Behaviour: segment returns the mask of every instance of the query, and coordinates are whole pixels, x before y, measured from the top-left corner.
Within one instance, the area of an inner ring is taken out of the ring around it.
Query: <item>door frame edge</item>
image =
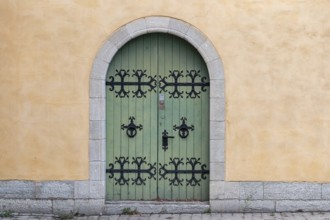
[[[106,140],[106,113],[105,108],[106,92],[105,83],[108,67],[110,62],[119,49],[130,40],[144,34],[151,33],[167,33],[175,35],[184,39],[199,51],[207,66],[210,80],[210,118],[209,124],[210,134],[209,138],[210,158],[210,175],[209,200],[215,199],[219,186],[223,185],[225,178],[225,106],[224,79],[224,70],[222,61],[216,49],[212,43],[204,33],[194,26],[184,21],[170,17],[158,16],[150,16],[131,21],[117,29],[105,42],[99,50],[94,60],[90,76],[89,99],[89,153],[89,180],[87,180],[89,189],[89,198],[105,199],[105,183],[106,177],[105,173],[106,165]],[[216,110],[222,110],[220,114]]]

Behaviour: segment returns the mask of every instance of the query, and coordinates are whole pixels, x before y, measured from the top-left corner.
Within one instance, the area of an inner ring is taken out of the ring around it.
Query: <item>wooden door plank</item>
[[[168,128],[171,132],[174,137],[171,148],[172,150],[172,158],[179,158],[184,163],[179,166],[179,169],[186,169],[185,158],[184,152],[181,152],[180,145],[181,141],[179,137],[176,132],[174,134],[173,127],[174,124],[179,123],[180,119],[180,101],[184,101],[184,98],[176,98],[172,97],[170,99],[172,103],[172,112],[167,110],[167,117],[172,121],[168,124]],[[173,61],[172,66],[167,65],[168,70],[174,70],[179,71],[182,75],[181,71],[180,60],[180,44],[176,37],[167,34],[170,42],[172,42],[172,51],[169,50],[167,56],[172,58]],[[181,191],[184,191],[185,185],[184,187],[186,176],[185,174],[180,174],[178,178],[184,182],[177,185],[172,184],[172,200],[181,200],[182,198]],[[183,82],[185,78],[179,77],[177,82]],[[174,169],[174,166],[171,167]],[[174,174],[173,176],[172,178],[174,178]],[[171,81],[174,82],[174,80]]]
[[[203,93],[201,97],[201,113],[202,111],[201,118],[202,118],[201,137],[202,142],[201,144],[202,148],[200,154],[201,152],[201,160],[202,164],[206,164],[207,165],[206,169],[210,171],[209,146],[209,117],[210,109],[209,111],[210,102],[209,104],[210,99],[209,96],[210,90],[211,89],[207,88],[207,92]],[[209,199],[209,187],[210,181],[209,176],[211,175],[206,175],[206,179],[201,181],[201,197],[200,195],[201,200],[205,201]],[[205,76],[209,78],[207,72],[207,68],[204,62],[201,62],[201,68],[202,76]]]
[[[146,193],[150,194],[150,199],[154,200],[158,198],[158,151],[159,148],[158,143],[158,85],[154,91],[150,92],[149,107],[146,102],[146,106],[151,110],[149,112],[145,112],[145,117],[149,119],[149,124],[150,133],[149,137],[150,141],[149,148],[149,161],[156,166],[156,171],[155,180],[154,178],[150,180],[150,188]],[[147,45],[149,45],[149,53],[146,52],[145,65],[149,67],[150,71],[150,76],[153,77],[158,75],[158,40],[154,33],[153,35],[149,35]]]
[[[189,100],[186,97],[187,87],[182,87],[179,91],[183,92],[182,97],[176,100],[178,107],[179,111],[179,115],[175,120],[175,124],[179,126],[182,124],[182,117],[187,118],[187,120],[191,120],[188,114],[191,110],[191,106],[186,106],[189,104]],[[185,41],[179,40],[181,41],[177,41],[179,50],[178,56],[179,64],[179,70],[182,71],[182,77],[180,78],[180,82],[187,83],[186,73],[187,65],[187,45]],[[188,168],[186,163],[188,151],[188,145],[187,140],[188,142],[189,136],[185,138],[180,137],[178,130],[176,134],[178,142],[180,158],[183,158],[183,163],[181,169],[187,170]],[[180,193],[179,196],[179,200],[189,199],[189,191],[187,186],[186,181],[188,174],[181,174],[180,177],[183,181],[182,185],[179,189]]]
[[[186,97],[187,113],[186,118],[187,116],[187,122],[186,122],[189,126],[193,125],[195,130],[191,131],[190,131],[189,135],[186,139],[187,144],[187,148],[186,161],[191,158],[196,157],[195,152],[196,154],[195,150],[197,142],[194,140],[197,140],[199,135],[198,134],[200,131],[199,125],[197,124],[198,118],[196,116],[195,112],[198,107],[198,99],[197,101],[197,105],[195,104],[196,100],[188,97],[186,92]],[[194,52],[195,52],[194,48],[187,46],[187,61],[185,69],[185,75],[187,75],[190,70],[195,68],[194,64]],[[194,194],[194,190],[195,186],[187,185],[187,200],[191,200],[195,199]],[[191,78],[187,77],[186,76],[187,82],[191,83]],[[188,164],[187,169],[192,170],[191,165]],[[191,87],[187,87],[186,90],[188,93],[191,89]],[[186,179],[191,178],[191,174],[186,177],[188,178]]]
[[[169,157],[168,155],[170,151],[171,150],[166,150],[165,153],[162,147],[162,133],[166,128],[167,124],[165,122],[166,120],[165,109],[171,108],[171,103],[169,102],[169,98],[164,91],[160,91],[160,94],[164,95],[164,108],[160,109],[159,108],[158,119],[158,154],[158,165],[163,165],[168,161],[169,161]],[[166,69],[165,67],[166,63],[171,62],[166,56],[165,49],[167,46],[164,36],[165,35],[158,35],[158,74],[160,77],[164,77],[166,73]],[[166,196],[166,192],[170,192],[172,190],[171,189],[167,183],[167,180],[159,176],[158,187],[158,197],[161,199],[170,199],[172,198]],[[160,172],[160,166],[158,168],[158,172]]]
[[[116,130],[120,130],[121,134],[119,137],[120,139],[120,154],[117,156],[124,157],[128,157],[128,161],[131,162],[129,143],[129,139],[127,135],[126,130],[122,130],[121,128],[121,124],[128,124],[130,115],[129,114],[129,99],[130,98],[126,97],[124,98],[120,98],[120,102],[121,102],[118,109],[120,112],[120,123],[113,128]],[[132,74],[132,70],[130,69],[129,62],[129,49],[130,43],[129,43],[123,47],[121,51],[121,69],[123,69],[128,70],[130,75]],[[131,199],[130,194],[130,190],[134,190],[131,186],[131,181],[129,181],[128,184],[121,185],[117,186],[120,187],[121,200],[126,200]],[[125,167],[130,168],[131,170],[132,166],[129,162]],[[126,174],[125,177],[132,178],[132,174]],[[132,77],[127,77],[126,81],[130,81]],[[131,94],[128,95],[131,96]]]
[[[143,123],[143,129],[141,132],[141,139],[137,139],[136,157],[137,156],[145,159],[146,163],[150,163],[150,139],[151,135],[150,124],[150,119],[147,114],[150,114],[150,98],[153,94],[148,93],[145,98],[140,98],[137,103],[136,114],[137,117],[142,119]],[[144,71],[145,70],[147,75],[150,75],[150,66],[148,66],[148,62],[150,54],[150,50],[148,50],[150,45],[150,41],[148,40],[148,36],[144,36],[146,37],[141,37],[137,44],[137,49],[136,58],[139,68]],[[148,192],[150,188],[150,181],[145,175],[141,178],[145,178],[145,186],[137,188],[136,195],[137,198],[141,198],[144,200],[150,200],[151,198]],[[149,167],[143,163],[142,169],[146,169]]]
[[[208,146],[203,145],[202,140],[204,135],[208,135],[207,134],[202,126],[203,116],[204,115],[208,113],[202,111],[202,101],[205,96],[205,94],[201,92],[200,94],[200,98],[195,98],[194,101],[194,122],[196,126],[196,131],[193,133],[195,134],[194,139],[194,158],[199,159],[200,163],[204,163],[206,161],[202,157],[203,152],[205,151]],[[199,54],[195,51],[193,54],[193,58],[192,58],[194,62],[193,69],[198,72],[201,76],[205,73],[203,71],[202,73],[200,62],[201,64],[201,58]],[[198,180],[202,180],[199,182],[200,186],[195,186],[194,189],[194,199],[201,199],[201,195],[202,187],[204,182],[200,175],[197,175]],[[196,91],[201,91],[201,89],[197,87]],[[199,169],[202,167],[200,165],[196,167]],[[196,79],[200,80],[200,76]]]
[[[115,115],[114,113],[115,111],[113,103],[114,97],[114,93],[108,91],[107,87],[106,94],[107,94],[106,99],[106,110],[107,114],[106,121],[106,151],[107,165],[106,163],[107,169],[110,161],[114,161],[115,148],[113,147],[115,142],[114,133],[114,128],[113,124],[115,119]],[[106,177],[106,199],[109,200],[114,198],[114,186],[115,184],[114,179],[109,179],[107,174]],[[112,61],[113,65],[109,66],[106,79],[108,79],[111,74],[115,72],[115,64],[117,59],[115,57]]]
[[[139,38],[134,41],[132,41],[127,44],[128,50],[127,58],[127,63],[125,63],[130,71],[130,78],[127,80],[130,82],[136,82],[136,78],[133,71],[140,67],[141,63],[138,62],[136,58],[139,56],[139,50],[137,50],[137,46],[140,40]],[[140,152],[140,148],[142,148],[140,144],[141,140],[141,132],[144,132],[137,129],[137,133],[133,138],[124,137],[128,142],[128,155],[130,162],[129,169],[136,169],[136,164],[132,163],[134,158],[141,156],[136,153]],[[134,97],[133,91],[135,90],[135,87],[130,87],[131,91],[130,96],[127,100],[128,105],[127,106],[128,116],[135,118],[134,122],[137,126],[141,124],[143,125],[143,119],[138,114],[139,110],[138,108],[140,100]],[[133,180],[137,177],[136,173],[130,173],[128,176],[131,181],[128,185],[128,193],[127,200],[135,200],[141,198],[137,195],[140,188],[138,185],[134,184]]]

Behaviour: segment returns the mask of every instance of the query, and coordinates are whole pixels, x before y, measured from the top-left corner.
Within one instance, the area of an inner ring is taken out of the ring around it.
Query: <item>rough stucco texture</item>
[[[51,0],[47,1],[35,0],[24,1],[14,0],[1,0],[0,8],[0,179],[62,180],[88,178],[88,160],[89,76],[94,58],[98,50],[115,29],[137,18],[154,15],[163,15],[181,19],[195,26],[207,35],[217,49],[224,63],[226,106],[226,180],[262,181],[330,181],[330,41],[330,2],[326,0],[275,1],[249,0],[242,1],[210,0],[193,0],[189,2],[176,0],[161,1],[147,0],[136,1],[96,0]]]

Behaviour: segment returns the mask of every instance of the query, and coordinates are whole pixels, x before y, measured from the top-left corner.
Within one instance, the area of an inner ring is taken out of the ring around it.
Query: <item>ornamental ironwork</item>
[[[132,77],[129,73],[129,70],[120,69],[120,70],[116,69],[116,72],[115,76],[119,76],[117,77],[111,76],[109,77],[109,81],[106,81],[106,85],[109,86],[109,90],[111,91],[115,91],[116,95],[116,97],[124,98],[125,97],[129,97],[129,94],[131,91],[128,87],[137,87],[135,91],[132,91],[134,97],[140,98],[145,97],[148,90],[149,91],[155,91],[156,85],[156,76],[152,77],[147,75],[145,70],[137,69],[139,70],[133,70],[133,72]],[[129,81],[126,79],[131,78],[137,79],[137,81]],[[115,81],[115,77],[116,79],[119,77],[119,81]],[[115,90],[116,87],[119,87],[119,90]],[[147,91],[144,89],[144,87],[148,87],[147,88]]]
[[[170,75],[163,77],[159,76],[160,80],[157,82],[157,76],[151,76],[146,74],[146,70],[138,69],[133,71],[132,75],[128,74],[130,70],[120,69],[121,70],[116,69],[116,72],[114,76],[110,76],[108,81],[106,81],[106,85],[109,86],[109,90],[116,92],[116,97],[123,98],[128,97],[131,92],[133,93],[133,97],[140,98],[146,97],[147,92],[156,91],[155,87],[159,86],[160,91],[168,92],[170,94],[169,98],[183,98],[184,91],[180,90],[184,87],[186,91],[186,98],[190,98],[194,99],[200,97],[201,92],[206,92],[210,84],[207,79],[207,77],[202,77],[199,70],[186,70],[186,74],[187,82],[183,82],[180,79],[184,77],[183,70],[170,70]]]
[[[162,133],[162,148],[165,152],[168,148],[168,138],[174,138],[174,136],[168,136],[168,133],[165,129]]]
[[[173,179],[169,178],[170,185],[176,186],[183,185],[184,179],[179,177],[180,174],[191,174],[191,175],[190,179],[186,179],[186,185],[194,186],[199,185],[202,179],[207,179],[206,175],[209,174],[209,170],[206,170],[207,165],[205,164],[201,164],[200,159],[201,158],[187,158],[187,160],[186,164],[191,166],[191,170],[185,169],[180,169],[180,165],[184,165],[183,158],[179,158],[175,157],[177,158],[170,158],[170,162],[167,164],[161,165],[163,164],[159,164],[160,166],[159,170],[160,180],[163,179],[167,180],[167,175],[170,174],[174,174],[174,175]],[[174,169],[167,169],[167,165],[171,166],[171,163],[174,167]],[[198,165],[200,165],[200,169],[195,168]],[[201,178],[197,178],[195,177],[199,174]]]
[[[129,157],[115,157],[115,163],[110,163],[108,169],[106,169],[106,173],[108,173],[110,179],[114,178],[115,182],[115,185],[128,185],[130,180],[127,176],[127,175],[131,173],[136,174],[136,177],[131,179],[133,185],[145,185],[146,178],[141,177],[143,174],[148,175],[148,179],[156,179],[155,174],[156,176],[156,163],[152,164],[146,162],[146,157],[132,157],[132,161],[131,164],[134,165],[135,163],[135,169],[128,169],[127,166],[130,162],[129,161]],[[146,169],[142,169],[143,164],[148,166],[148,168]],[[115,169],[115,164],[119,164],[119,168]],[[113,177],[116,175],[114,174],[119,174],[119,178]]]
[[[121,125],[121,129],[124,130],[126,129],[126,133],[130,138],[135,137],[137,133],[137,129],[142,130],[143,128],[144,127],[140,124],[141,125],[135,125],[134,123],[135,117],[131,116],[129,117],[130,123],[127,125],[123,124]]]
[[[169,87],[173,87],[172,91],[168,91],[169,95],[170,93],[170,98],[183,98],[183,94],[184,92],[179,90],[182,87],[191,87],[190,91],[186,91],[187,96],[185,97],[194,99],[195,98],[200,98],[201,91],[205,92],[207,91],[206,87],[209,87],[209,82],[207,81],[207,77],[201,77],[200,72],[200,70],[187,70],[187,74],[186,75],[187,79],[190,79],[190,82],[179,82],[179,78],[184,77],[183,72],[184,71],[174,70],[172,71],[168,71],[170,72],[169,77],[165,76],[166,77],[159,77],[161,78],[159,82],[160,90],[166,92]],[[200,91],[196,91],[196,87],[200,87]],[[197,77],[201,78],[200,81],[197,81]],[[173,81],[175,82],[170,82]]]
[[[186,123],[187,119],[186,117],[182,117],[181,120],[182,120],[182,124],[179,126],[175,125],[173,126],[173,130],[175,130],[175,132],[178,128],[179,129],[179,133],[178,131],[180,137],[184,139],[185,138],[187,138],[189,134],[189,130],[193,131],[194,129],[194,125],[188,126]]]

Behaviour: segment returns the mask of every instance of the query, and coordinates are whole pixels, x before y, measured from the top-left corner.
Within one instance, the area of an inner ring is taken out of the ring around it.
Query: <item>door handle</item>
[[[168,138],[174,138],[174,136],[168,136],[168,133],[165,129],[162,133],[162,147],[164,150],[165,152],[168,148]]]

